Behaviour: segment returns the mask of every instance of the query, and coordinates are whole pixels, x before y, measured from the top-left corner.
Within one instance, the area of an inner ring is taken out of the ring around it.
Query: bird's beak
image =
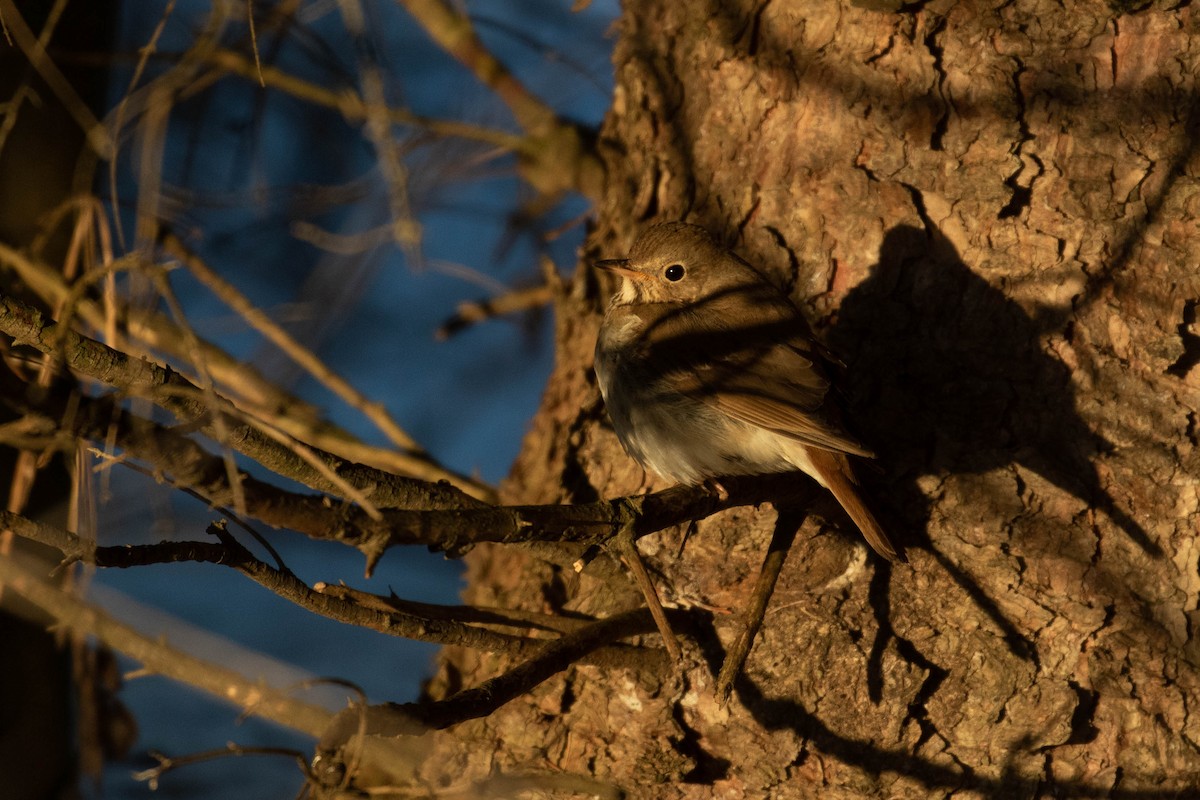
[[[631,267],[628,259],[609,259],[593,262],[596,268],[615,273],[624,277],[636,279],[647,279],[649,276],[642,272]]]

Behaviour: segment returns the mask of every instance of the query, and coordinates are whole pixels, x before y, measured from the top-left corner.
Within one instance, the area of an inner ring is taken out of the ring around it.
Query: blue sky
[[[433,333],[461,300],[488,297],[499,286],[532,282],[538,275],[536,239],[520,233],[508,241],[506,221],[529,197],[505,161],[487,165],[488,178],[461,174],[462,148],[436,144],[417,147],[412,160],[414,210],[423,227],[422,263],[413,263],[391,244],[353,257],[331,255],[291,235],[296,218],[344,235],[387,223],[390,216],[372,148],[361,132],[330,115],[313,115],[295,100],[232,78],[173,111],[164,161],[172,227],[255,302],[292,326],[292,331],[369,397],[383,401],[402,425],[448,467],[495,482],[506,473],[540,397],[553,358],[550,320],[496,320],[439,343]],[[307,676],[335,676],[359,683],[374,702],[411,700],[430,668],[434,648],[337,625],[292,607],[232,571],[209,565],[166,565],[96,574],[92,597],[122,619],[187,649],[282,684]],[[467,3],[483,40],[533,91],[572,118],[598,125],[611,92],[608,29],[617,12],[615,2],[594,2],[583,12],[571,13],[569,0],[507,1]],[[131,763],[113,765],[103,783],[106,798],[150,797],[150,789],[129,779],[130,770],[150,765],[143,754],[152,748],[176,755],[222,747],[226,741],[307,747],[312,743],[262,722],[234,723],[238,712],[160,678],[137,678],[123,692],[143,731]],[[507,111],[458,65],[438,51],[392,2],[367,2],[370,47],[386,75],[389,100],[425,115],[462,119],[512,129]],[[418,549],[388,554],[369,583],[358,553],[276,532],[269,538],[303,580],[337,582],[425,601],[454,602],[461,587],[459,565]],[[100,505],[98,527],[104,544],[199,538],[216,514],[140,476],[115,471],[112,496]],[[384,443],[378,431],[295,371],[204,289],[177,270],[172,280],[198,330],[320,405],[336,421],[373,442]],[[291,797],[300,780],[291,763],[226,759],[167,775],[153,797]],[[303,48],[287,41],[280,48],[260,30],[259,49],[283,68],[326,85],[356,81],[355,47],[342,31],[335,3],[306,3],[305,9],[322,9]],[[209,3],[179,2],[158,47],[165,54],[185,48],[210,9]],[[166,3],[128,2],[121,46],[130,50],[145,44]],[[579,224],[546,250],[563,272],[571,272],[583,230]],[[121,203],[128,203],[137,191],[130,169],[140,151],[136,135],[121,159]],[[584,201],[568,198],[538,223],[549,230],[587,211]],[[324,203],[323,187],[342,186],[355,202]],[[229,42],[245,33],[232,25]]]

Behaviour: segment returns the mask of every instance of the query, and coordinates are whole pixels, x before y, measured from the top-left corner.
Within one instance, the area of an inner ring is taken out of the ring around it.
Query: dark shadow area
[[[1034,318],[965,266],[952,244],[938,232],[900,225],[887,232],[872,274],[846,296],[827,341],[851,365],[839,382],[857,429],[876,452],[890,485],[887,490],[910,535],[924,529],[929,504],[917,481],[921,476],[984,472],[1018,463],[1107,515],[1145,552],[1159,558],[1162,549],[1104,492],[1092,458],[1110,445],[1089,429],[1076,410],[1068,367],[1041,350],[1038,337],[1068,325],[1066,313],[1049,308]]]
[[[1033,780],[1026,776],[1005,774],[998,778],[979,777],[967,769],[938,764],[912,754],[909,748],[888,750],[870,745],[870,732],[865,732],[861,739],[852,739],[831,730],[800,703],[790,699],[766,697],[753,681],[742,675],[734,686],[739,698],[763,725],[770,729],[792,729],[818,751],[873,775],[889,773],[914,777],[926,786],[977,792],[989,798],[1059,797],[1066,798],[1127,798],[1131,800],[1153,800],[1200,796],[1188,789],[1136,790],[1114,790],[1110,785],[1092,784],[1081,781],[1059,782],[1048,779]],[[910,712],[920,724],[924,709],[910,708]]]
[[[1072,798],[1127,798],[1131,800],[1158,800],[1162,798],[1200,797],[1178,789],[1113,791],[1109,785],[1029,779],[1027,775],[1006,774],[998,778],[983,778],[964,767],[935,763],[912,752],[937,731],[927,721],[924,703],[947,677],[947,673],[915,652],[910,642],[901,639],[899,646],[905,658],[930,671],[918,696],[908,708],[908,713],[921,732],[919,744],[901,749],[890,750],[871,745],[869,731],[860,738],[850,738],[831,729],[801,703],[791,698],[766,696],[758,684],[741,671],[734,682],[734,691],[740,701],[761,725],[769,730],[790,729],[808,742],[804,752],[816,751],[876,776],[888,773],[913,777],[927,787],[973,791],[990,798],[1019,798],[1037,796]],[[726,656],[711,616],[682,615],[673,618],[698,646],[711,674],[715,676]],[[719,754],[694,746],[685,753],[696,760],[696,775],[724,774],[730,763]],[[872,587],[873,597],[890,583],[888,575],[882,573]]]

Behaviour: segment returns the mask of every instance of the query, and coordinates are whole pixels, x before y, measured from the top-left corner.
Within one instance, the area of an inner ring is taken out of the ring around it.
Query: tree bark
[[[681,218],[704,225],[779,280],[846,366],[838,378],[852,427],[879,455],[870,492],[911,562],[893,568],[868,555],[849,522],[822,492],[808,509],[746,668],[725,708],[712,691],[723,652],[734,638],[778,516],[770,505],[729,510],[685,533],[670,529],[640,541],[666,601],[714,612],[686,630],[685,660],[678,674],[642,674],[577,665],[488,717],[439,733],[425,777],[436,786],[501,771],[557,770],[590,775],[637,798],[929,796],[964,790],[970,796],[1155,796],[1200,786],[1198,481],[1200,190],[1199,14],[1160,2],[1127,14],[1099,4],[929,2],[893,13],[834,2],[672,3],[627,3],[615,48],[616,91],[602,134],[608,183],[586,257],[619,257],[649,222]],[[585,263],[557,308],[557,365],[505,492],[506,502],[576,502],[660,487],[624,455],[608,426],[591,371],[591,352],[608,286],[600,287]],[[576,573],[519,548],[486,545],[468,555],[470,602],[608,615],[643,602],[619,570]],[[445,652],[433,697],[497,674],[505,658],[454,649]]]

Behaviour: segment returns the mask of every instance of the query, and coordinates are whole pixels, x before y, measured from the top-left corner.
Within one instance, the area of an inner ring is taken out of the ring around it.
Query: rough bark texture
[[[714,702],[713,673],[737,626],[776,520],[771,507],[734,510],[700,524],[680,552],[681,531],[667,531],[641,541],[669,600],[730,611],[696,630],[680,677],[574,668],[492,716],[437,735],[440,757],[426,767],[433,782],[511,771],[556,769],[595,775],[639,798],[932,796],[962,789],[962,796],[1157,796],[1200,786],[1200,732],[1197,413],[1200,347],[1194,326],[1200,295],[1200,99],[1200,11],[1161,4],[1123,15],[1102,4],[929,2],[892,14],[834,2],[674,3],[628,3],[614,54],[617,88],[604,132],[610,182],[588,256],[619,256],[650,220],[685,219],[705,225],[776,276],[848,365],[840,382],[855,430],[881,454],[871,490],[912,561],[893,570],[870,558],[832,502],[818,502],[801,530],[746,671],[726,709]],[[574,501],[637,491],[652,485],[622,452],[605,420],[590,369],[603,292],[583,268],[574,294],[558,305],[558,364],[506,491],[512,502]],[[625,582],[576,575],[514,548],[489,547],[469,556],[472,602],[607,613],[641,602]],[[502,659],[452,651],[432,689],[435,694],[496,674]]]

